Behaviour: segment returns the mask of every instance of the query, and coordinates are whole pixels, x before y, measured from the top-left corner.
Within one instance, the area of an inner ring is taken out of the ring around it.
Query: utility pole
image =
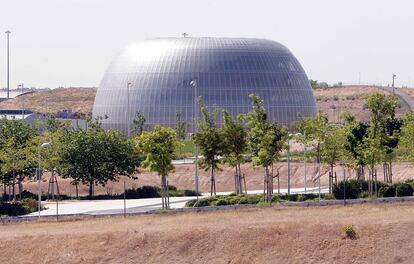
[[[193,112],[194,118],[193,129],[193,133],[194,135],[197,131],[197,123],[196,125],[198,114],[197,108],[198,90],[198,84],[196,79],[193,79],[190,83],[190,84],[194,89],[194,99]],[[195,144],[195,182],[197,195],[197,199],[198,201],[199,185],[198,168],[197,164],[198,158],[198,146],[199,145]]]
[[[130,102],[129,98],[130,98],[129,92],[131,84],[129,81],[127,84],[127,109],[126,114],[127,130],[127,136],[129,139],[131,135],[130,134],[130,127],[131,123],[130,118]]]
[[[9,56],[10,52],[9,45],[9,36],[11,32],[12,31],[8,30],[5,32],[7,35],[7,99],[11,98],[10,97],[10,81],[9,76],[10,78],[9,73]]]
[[[393,73],[392,78],[392,85],[393,95],[395,95],[395,80],[396,74]]]

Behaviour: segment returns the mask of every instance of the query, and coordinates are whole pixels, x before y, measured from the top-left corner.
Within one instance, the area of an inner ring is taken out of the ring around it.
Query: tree
[[[345,154],[343,153],[346,140],[346,136],[344,127],[335,126],[331,124],[328,127],[326,136],[324,141],[320,148],[321,152],[321,158],[323,162],[327,163],[330,167],[329,188],[329,192],[332,193],[333,187],[334,182],[333,181],[335,173],[334,171],[334,167],[338,161],[341,161]]]
[[[414,162],[414,112],[412,111],[408,113],[407,113],[403,120],[403,125],[401,129],[401,135],[398,147],[407,160]]]
[[[206,171],[210,170],[211,174],[210,178],[211,186],[210,191],[211,195],[216,195],[215,171],[220,169],[218,166],[220,162],[219,157],[223,152],[223,138],[222,134],[220,130],[217,126],[217,111],[209,112],[205,104],[202,101],[200,96],[199,99],[199,104],[201,109],[202,115],[202,120],[198,124],[198,132],[194,136],[195,143],[199,146],[202,154],[202,157],[198,161],[198,165]]]
[[[69,123],[59,121],[52,117],[47,120],[46,125],[46,130],[42,134],[38,136],[37,145],[47,142],[51,143],[50,147],[42,149],[41,153],[42,157],[41,162],[42,162],[41,167],[47,171],[51,172],[51,176],[49,180],[49,186],[51,188],[52,198],[55,194],[54,187],[58,188],[57,177],[58,174],[61,174],[62,166],[62,162],[63,151],[65,150],[64,137],[65,133],[71,130]],[[78,190],[76,184],[76,196],[78,196]],[[59,190],[57,189],[55,193],[59,194]]]
[[[139,161],[134,148],[133,142],[120,132],[116,131],[106,131],[95,123],[89,126],[93,129],[86,130],[78,129],[74,131],[66,131],[62,137],[62,141],[65,146],[61,153],[61,169],[62,177],[72,179],[72,184],[76,184],[80,183],[89,185],[89,196],[93,197],[93,189],[94,185],[100,185],[105,186],[108,181],[118,181],[120,176],[124,176],[131,177],[139,165]]]
[[[243,155],[246,150],[247,146],[247,132],[241,116],[234,118],[226,111],[223,112],[224,125],[222,129],[223,143],[223,154],[225,162],[231,166],[235,168],[235,193],[239,194],[243,192],[243,186],[242,182],[244,178],[241,172],[241,163],[243,163]],[[245,191],[247,191],[246,186],[245,187]]]
[[[25,178],[34,176],[36,165],[35,153],[36,146],[33,140],[37,134],[37,130],[32,126],[21,120],[8,120],[4,117],[1,121],[0,140],[0,161],[3,181],[5,185],[12,185],[13,200],[16,201],[16,192],[15,187],[18,183],[20,197],[22,190],[22,183]]]
[[[176,132],[178,140],[185,140],[187,130],[188,126],[188,124],[186,121],[182,120],[182,114],[181,112],[177,112],[176,115]]]
[[[382,94],[377,93],[366,96],[364,99],[370,112],[370,120],[367,137],[364,140],[364,144],[362,145],[360,150],[366,162],[370,167],[370,173],[368,181],[370,195],[374,192],[376,195],[378,191],[377,184],[377,176],[375,168],[375,165],[383,160],[386,155],[387,149],[386,145],[387,137],[386,126],[387,120],[394,118],[395,115],[396,103],[395,97],[387,97]]]
[[[138,136],[140,136],[142,133],[144,129],[144,127],[146,120],[145,116],[139,111],[137,111],[135,116],[133,120],[133,133]]]
[[[174,151],[178,143],[176,134],[173,129],[156,126],[154,131],[142,133],[137,139],[137,144],[140,151],[147,156],[143,163],[143,166],[153,172],[157,172],[161,179],[162,209],[169,209],[169,195],[167,175],[174,170],[174,166],[172,162]]]
[[[330,127],[326,114],[318,113],[316,116],[306,117],[302,119],[298,126],[300,130],[305,137],[301,139],[309,144],[312,144],[315,149],[319,149],[321,155],[325,147],[325,143]],[[320,168],[318,168],[318,176],[317,180],[319,181],[321,176]],[[322,156],[318,156],[318,163],[320,163]],[[325,153],[329,153],[326,150]]]
[[[250,129],[248,133],[248,149],[252,156],[253,165],[264,167],[265,172],[264,177],[264,200],[268,202],[272,202],[273,186],[273,175],[268,171],[275,161],[279,160],[281,151],[286,147],[286,143],[288,132],[286,128],[276,123],[269,122],[263,101],[259,96],[253,94],[249,96],[251,97],[253,109],[244,117],[247,121],[247,127]]]

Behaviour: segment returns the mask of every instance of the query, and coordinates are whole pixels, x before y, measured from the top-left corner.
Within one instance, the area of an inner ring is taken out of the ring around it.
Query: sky
[[[97,86],[110,62],[123,47],[132,42],[159,37],[181,37],[181,33],[186,32],[192,37],[250,37],[271,39],[286,45],[300,61],[310,79],[332,83],[342,82],[346,84],[390,84],[395,72],[397,86],[414,86],[414,0],[284,0],[80,0],[0,0],[0,87],[6,87],[6,30],[10,30],[10,83],[12,89],[23,83],[26,87],[51,88],[60,87]]]

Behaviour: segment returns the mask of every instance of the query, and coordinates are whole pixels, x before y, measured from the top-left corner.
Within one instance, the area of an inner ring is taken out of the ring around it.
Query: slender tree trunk
[[[22,181],[20,178],[18,181],[18,187],[19,195],[19,199],[22,200],[22,192],[23,186]]]
[[[89,184],[89,198],[92,198],[93,194],[93,181],[90,181]]]
[[[169,192],[169,188],[167,176],[163,176],[165,177],[166,187],[166,196],[167,194],[166,203],[166,209],[169,209],[170,207]]]
[[[163,211],[165,208],[165,198],[164,200],[165,194],[164,178],[164,176],[161,176],[161,190],[162,206]]]
[[[237,163],[238,169],[239,186],[240,193],[244,193],[243,192],[242,176],[241,167],[240,163]]]
[[[16,189],[15,191],[16,179],[15,172],[13,169],[13,184],[12,182],[13,186],[12,188],[13,192],[13,202],[17,201],[16,200]]]
[[[392,165],[392,161],[390,161],[389,166],[389,182],[392,183],[393,181],[393,176]]]
[[[78,200],[79,196],[78,183],[76,183],[75,186],[76,197]]]

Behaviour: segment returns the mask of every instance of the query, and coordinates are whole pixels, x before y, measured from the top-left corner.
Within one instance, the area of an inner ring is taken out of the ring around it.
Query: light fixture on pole
[[[127,85],[127,107],[126,114],[127,130],[127,136],[129,139],[131,135],[129,134],[131,133],[130,128],[131,123],[130,116],[130,106],[129,93],[130,87],[132,83],[130,82],[128,82]]]
[[[10,97],[10,87],[9,70],[9,56],[10,52],[9,45],[9,35],[12,33],[10,32],[12,31],[8,30],[4,33],[7,34],[7,99],[11,98]]]
[[[40,219],[41,213],[40,214],[41,209],[41,164],[41,148],[51,147],[52,144],[50,142],[48,143],[39,144],[38,147],[38,167],[37,171],[38,187],[38,216]]]
[[[198,113],[197,115],[197,109],[198,89],[198,84],[196,79],[194,79],[190,82],[190,86],[194,88],[194,98],[193,113],[194,117],[193,124],[193,134],[195,134],[197,130],[197,125],[196,125]],[[197,199],[198,199],[199,189],[199,184],[198,169],[197,165],[198,157],[198,146],[199,145],[195,144],[195,186],[197,195]]]
[[[393,95],[395,95],[395,80],[396,74],[393,73],[392,78],[392,85]]]
[[[22,120],[24,120],[25,116],[25,112],[24,107],[25,109],[24,100],[23,94],[24,92],[24,84],[19,84],[21,85],[17,85],[19,86],[17,87],[21,89],[22,107]]]

